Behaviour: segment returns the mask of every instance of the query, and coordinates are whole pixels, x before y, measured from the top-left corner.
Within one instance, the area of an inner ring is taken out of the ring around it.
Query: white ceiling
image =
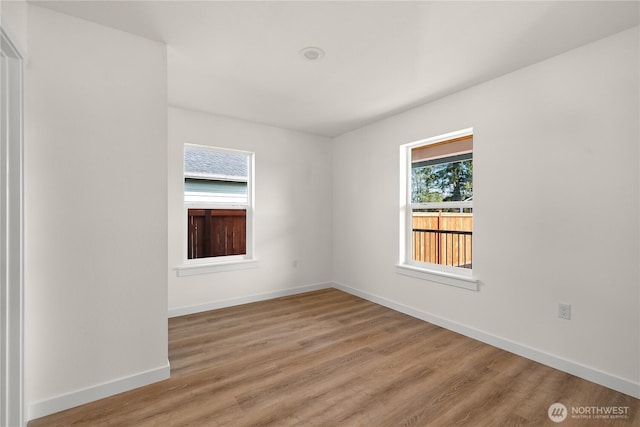
[[[307,2],[127,1],[31,1],[38,5],[167,43],[168,47],[168,89],[170,105],[208,112],[326,136],[335,136],[388,116],[537,62],[636,25],[640,15],[638,2],[587,1],[523,2],[451,2],[341,1]],[[306,46],[319,46],[327,52],[320,62],[305,61],[298,52]]]

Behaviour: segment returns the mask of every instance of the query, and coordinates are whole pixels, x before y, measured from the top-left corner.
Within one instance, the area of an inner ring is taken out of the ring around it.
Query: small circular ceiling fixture
[[[310,46],[312,47],[307,47],[303,48],[300,52],[300,54],[305,60],[312,61],[317,61],[323,58],[325,54],[324,50],[318,47],[316,47]]]

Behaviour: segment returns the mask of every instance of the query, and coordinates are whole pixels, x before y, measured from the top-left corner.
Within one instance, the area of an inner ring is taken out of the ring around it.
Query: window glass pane
[[[251,256],[252,236],[247,235],[247,228],[251,229],[251,217],[252,171],[253,153],[204,146],[184,145],[184,197],[187,222],[186,227],[186,260],[220,257],[219,262],[225,257],[247,258]]]
[[[411,151],[411,203],[415,204],[412,209],[410,229],[411,255],[413,261],[470,269],[472,265],[473,197],[473,137],[469,135],[451,140],[414,147]]]
[[[412,217],[412,259],[417,261],[466,268],[472,268],[472,242],[473,216],[469,207],[455,212],[434,209],[414,209]]]
[[[247,182],[242,182],[224,181],[206,180],[187,178],[185,181],[185,191],[197,193],[222,193],[242,195],[247,195]]]
[[[195,203],[199,202],[208,203],[226,203],[236,205],[248,205],[248,186],[247,182],[220,181],[214,180],[209,180],[185,178],[185,202]]]
[[[188,209],[187,233],[188,237],[187,258],[192,259],[246,254],[246,210],[242,209]]]
[[[412,203],[419,203],[451,201],[459,201],[472,200],[473,194],[473,159],[453,161],[447,161],[452,158],[443,158],[441,163],[430,164],[426,166],[412,165],[411,174],[411,195]]]
[[[216,179],[231,179],[235,181],[248,180],[248,171],[249,155],[242,153],[234,153],[190,146],[185,146],[184,166],[185,176],[193,178]]]
[[[249,154],[237,153],[191,146],[185,146],[184,159],[185,180],[184,184],[185,202],[194,203],[221,203],[235,205],[248,205],[248,188]]]

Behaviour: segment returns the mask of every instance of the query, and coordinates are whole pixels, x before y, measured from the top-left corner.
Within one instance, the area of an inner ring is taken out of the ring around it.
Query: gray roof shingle
[[[186,146],[184,154],[184,165],[185,175],[208,177],[213,178],[217,177],[240,178],[245,181],[248,176],[248,158],[246,154],[225,152]]]

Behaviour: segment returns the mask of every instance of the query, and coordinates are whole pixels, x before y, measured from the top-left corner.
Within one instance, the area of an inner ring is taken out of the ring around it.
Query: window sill
[[[188,276],[229,271],[256,268],[258,267],[258,260],[254,258],[249,259],[244,259],[229,261],[215,262],[203,263],[185,264],[180,266],[175,269],[178,277]]]
[[[452,286],[474,291],[478,291],[478,281],[469,274],[469,275],[460,274],[429,269],[405,264],[396,265],[396,272],[399,274]]]

